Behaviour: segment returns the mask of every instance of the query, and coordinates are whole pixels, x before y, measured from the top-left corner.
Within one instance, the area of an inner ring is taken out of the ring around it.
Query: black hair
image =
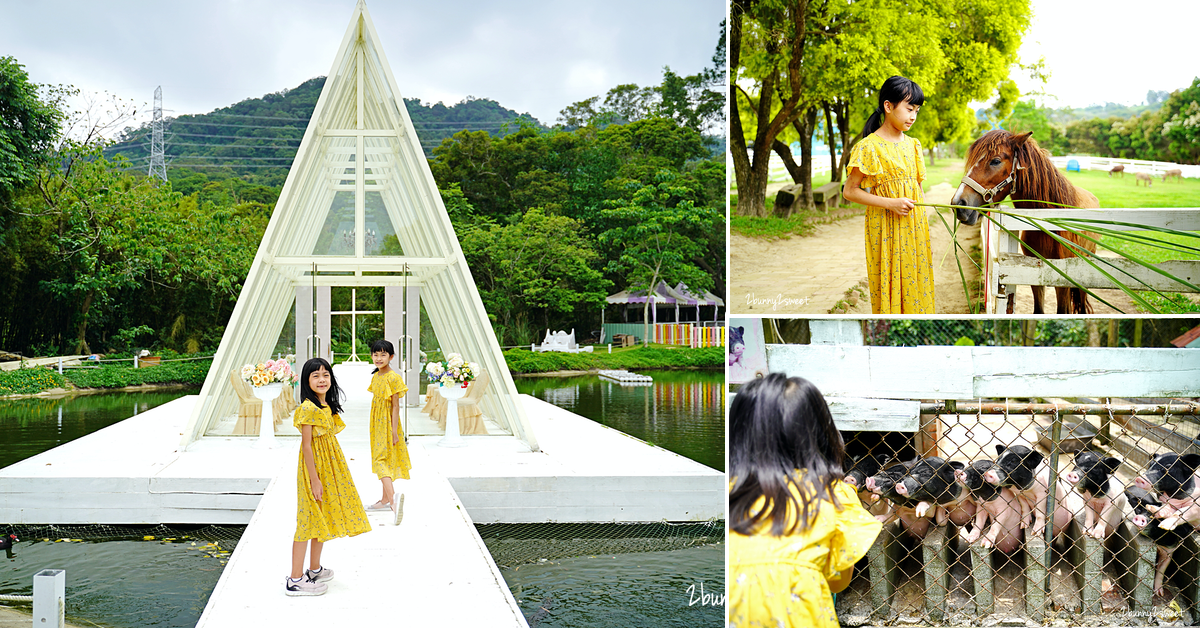
[[[318,407],[323,407],[315,392],[311,388],[309,382],[310,375],[321,368],[325,368],[330,373],[330,387],[325,396],[325,403],[330,409],[333,414],[340,414],[342,409],[341,402],[343,393],[338,385],[331,366],[328,362],[321,358],[312,358],[305,363],[302,369],[300,384],[301,403],[307,400],[312,402]]]
[[[370,352],[373,354],[377,352],[384,352],[392,356],[395,356],[395,350],[394,346],[390,341],[381,338],[375,341],[370,348]],[[376,373],[380,369],[376,368],[372,371],[372,374]]]
[[[840,510],[842,506],[833,491],[833,482],[844,477],[844,443],[821,393],[811,382],[799,377],[789,378],[778,372],[742,386],[732,404],[729,413],[731,487],[729,499],[730,529],[745,535],[753,534],[760,525],[769,520],[773,537],[808,530],[824,499]]]
[[[862,138],[866,137],[882,126],[882,122],[884,114],[884,102],[890,102],[897,107],[906,100],[915,106],[921,106],[925,100],[922,88],[911,80],[898,75],[892,75],[882,85],[879,91],[877,108],[868,119],[862,131]]]

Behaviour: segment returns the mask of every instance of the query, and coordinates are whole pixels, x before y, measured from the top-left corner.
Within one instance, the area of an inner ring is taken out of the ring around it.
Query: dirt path
[[[835,313],[872,314],[866,288],[865,238],[862,218],[861,213],[826,225],[818,225],[811,236],[772,241],[730,234],[730,313],[769,316],[805,314],[828,314],[841,300],[846,303]],[[938,314],[968,314],[968,306],[946,223],[953,227],[955,219],[952,213],[942,213],[945,223],[930,211],[930,229],[935,277],[935,301]],[[981,246],[980,228],[958,224],[958,243],[966,250]],[[1096,290],[1100,295],[1126,313],[1136,313],[1131,300],[1119,290]],[[926,193],[926,200],[932,203],[948,204],[955,187],[941,182]],[[1033,314],[1033,302],[1030,288],[1022,286],[1017,289],[1015,314]],[[977,284],[980,272],[960,250],[957,254],[969,285]],[[1056,310],[1054,289],[1046,288],[1046,311],[1053,314]],[[1091,298],[1095,314],[1110,314],[1119,312]],[[1001,303],[999,314],[1005,314]]]
[[[826,314],[851,291],[846,313],[870,314],[871,310],[865,289],[851,290],[857,285],[866,286],[865,239],[862,214],[817,227],[811,236],[772,241],[732,234],[730,247],[731,263],[730,302],[733,313],[771,316],[789,314]],[[929,218],[935,269],[935,299],[938,313],[966,313],[967,305],[954,257],[947,254],[951,247],[951,239],[943,223],[931,212]],[[979,243],[979,228],[960,226],[958,232],[959,243],[968,250]],[[925,195],[929,202],[948,203],[954,189],[947,184],[938,184]],[[969,282],[979,274],[960,251],[960,256]],[[952,215],[942,214],[951,225]]]

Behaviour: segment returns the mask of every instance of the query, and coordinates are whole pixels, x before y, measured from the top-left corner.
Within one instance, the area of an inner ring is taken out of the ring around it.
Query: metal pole
[[[1049,601],[1051,596],[1052,555],[1053,527],[1056,502],[1057,470],[1061,437],[1062,422],[1060,414],[1056,409],[1053,416],[1051,435],[1051,446],[1049,468],[1049,484],[1047,492],[1046,505],[1045,528],[1044,532],[1045,548],[1044,560],[1045,572],[1044,588],[1045,594],[1044,600]],[[1037,609],[1038,615],[1041,616],[1045,609]]]
[[[1116,405],[1100,404],[1051,404],[1031,403],[1006,405],[1000,402],[965,402],[954,406],[958,413],[970,414],[1047,414],[1058,412],[1065,414],[1106,416],[1110,414],[1115,415],[1156,415],[1171,414],[1194,415],[1200,414],[1200,403],[1192,402],[1157,404],[1120,404]],[[924,414],[947,413],[951,412],[945,402],[922,403],[920,412]]]

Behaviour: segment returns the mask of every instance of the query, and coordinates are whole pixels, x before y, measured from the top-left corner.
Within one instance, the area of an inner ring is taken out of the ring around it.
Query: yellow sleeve
[[[849,161],[846,170],[848,172],[857,167],[864,175],[860,186],[865,189],[877,187],[876,176],[883,173],[883,166],[882,159],[877,146],[869,134],[852,147]]]
[[[408,390],[408,388],[404,382],[402,377],[397,372],[393,371],[389,383],[389,396],[397,394],[404,395]]]
[[[926,170],[923,159],[922,148],[920,141],[914,138],[916,163],[916,176],[918,183],[922,183],[926,178]]]
[[[857,561],[865,555],[882,529],[882,524],[863,508],[854,489],[849,485],[840,481],[835,484],[834,491],[843,508],[836,512],[837,521],[835,531],[830,539],[829,561],[825,575],[827,580],[836,581],[844,579],[843,572],[850,572]]]
[[[294,426],[299,429],[301,425],[311,425],[315,427],[314,431],[314,435],[322,435],[329,426],[329,422],[319,408],[309,400],[305,400],[295,411],[293,422]]]

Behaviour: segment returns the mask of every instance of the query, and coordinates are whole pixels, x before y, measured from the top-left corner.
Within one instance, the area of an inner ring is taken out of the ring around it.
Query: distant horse
[[[1135,174],[1135,188],[1140,182],[1145,181],[1147,187],[1150,187],[1152,184],[1152,176],[1147,173],[1139,172]]]
[[[1166,182],[1168,178],[1174,177],[1177,181],[1181,181],[1182,172],[1181,169],[1169,169],[1164,172],[1163,182]]]
[[[1048,155],[1031,137],[1032,133],[1015,135],[1003,130],[992,130],[977,140],[970,147],[966,160],[966,175],[952,198],[958,220],[967,225],[975,225],[979,218],[977,208],[987,203],[999,202],[1010,196],[1016,208],[1056,208],[1047,202],[1082,208],[1099,208],[1099,202],[1095,195],[1073,184],[1055,168]],[[1034,256],[1033,250],[1048,259],[1063,259],[1077,256],[1074,251],[1042,231],[1028,230],[1020,233],[1025,255]],[[1081,288],[1056,286],[1057,314],[1092,314],[1092,308]],[[1069,232],[1055,231],[1056,235],[1090,252],[1095,252],[1095,243]],[[1032,286],[1035,314],[1043,314],[1044,286]],[[1014,295],[1010,295],[1006,313],[1013,313]],[[1095,239],[1096,233],[1082,232]]]
[[[1113,173],[1120,174],[1123,179],[1125,167],[1123,164],[1117,164],[1112,167],[1109,172],[1109,176],[1112,177]]]

